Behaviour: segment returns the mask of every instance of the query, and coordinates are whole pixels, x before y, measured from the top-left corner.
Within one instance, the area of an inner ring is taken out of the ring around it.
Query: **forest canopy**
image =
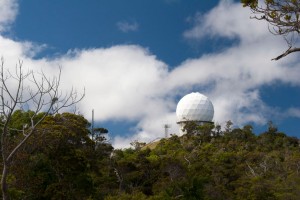
[[[299,142],[298,138],[288,136],[278,130],[274,124],[270,123],[266,131],[258,135],[254,134],[251,126],[247,125],[242,128],[232,128],[232,123],[228,122],[224,130],[212,124],[200,126],[190,123],[186,128],[187,134],[180,137],[176,135],[161,140],[151,149],[146,146],[142,147],[135,142],[133,148],[123,149],[114,149],[102,136],[99,141],[91,137],[90,123],[82,116],[69,113],[48,115],[43,122],[37,127],[36,132],[17,154],[13,161],[9,175],[9,194],[11,199],[104,199],[108,200],[121,199],[151,200],[158,199],[287,199],[298,199],[300,192],[300,161]],[[12,117],[11,126],[17,128],[27,121],[31,111],[16,111]],[[10,140],[18,142],[20,133],[11,131]],[[96,130],[107,130],[99,128]]]

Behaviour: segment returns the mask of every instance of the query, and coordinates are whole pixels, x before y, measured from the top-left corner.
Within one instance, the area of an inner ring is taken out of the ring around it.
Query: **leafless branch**
[[[69,92],[64,95],[60,88],[61,68],[60,66],[58,77],[48,78],[44,72],[36,73],[36,74],[30,71],[23,73],[23,62],[19,61],[16,66],[14,74],[4,68],[4,60],[2,57],[0,65],[0,108],[1,124],[2,122],[0,138],[1,144],[1,151],[3,163],[3,168],[1,180],[1,184],[3,197],[5,200],[7,196],[7,184],[6,182],[8,170],[14,156],[17,152],[35,132],[37,126],[45,119],[47,115],[59,112],[61,109],[72,106],[82,100],[85,94],[85,90],[80,96],[77,91],[72,88]],[[12,149],[8,148],[9,144],[7,139],[9,136],[9,131],[12,130],[9,123],[11,122],[13,113],[18,109],[23,109],[26,104],[33,113],[30,117],[30,125],[24,126],[22,130],[14,130],[17,131],[21,131],[23,136],[19,143]],[[39,119],[36,118],[39,113]]]
[[[254,0],[251,1],[243,1],[243,5],[249,7],[252,12],[252,16],[250,18],[258,20],[263,20],[268,22],[269,24],[268,28],[271,33],[275,35],[279,35],[283,36],[287,43],[289,47],[287,51],[271,60],[278,60],[288,55],[288,54],[300,51],[299,48],[292,48],[296,43],[295,38],[299,38],[300,30],[300,0],[283,0],[263,1],[259,2]]]
[[[192,164],[190,162],[186,157],[185,155],[184,158],[188,163],[188,167],[189,166]]]
[[[257,176],[257,175],[252,167],[247,163],[246,163],[250,171],[254,178],[255,177]]]
[[[289,49],[282,54],[272,59],[273,60],[278,60],[290,54],[291,53],[300,51],[300,48],[292,48],[290,47]]]

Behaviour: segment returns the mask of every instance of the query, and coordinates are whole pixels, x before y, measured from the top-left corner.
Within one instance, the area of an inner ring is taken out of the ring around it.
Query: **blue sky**
[[[172,66],[177,65],[183,61],[188,57],[197,57],[199,53],[207,51],[209,49],[218,48],[217,44],[204,48],[200,46],[190,47],[182,36],[183,32],[193,25],[192,19],[188,20],[194,16],[197,12],[204,12],[215,6],[218,1],[204,1],[192,0],[187,3],[182,1],[174,0],[166,0],[148,1],[132,0],[128,2],[117,0],[96,0],[82,1],[78,0],[72,1],[58,1],[60,0],[48,1],[44,0],[38,1],[19,1],[19,10],[18,15],[12,29],[13,36],[20,40],[27,40],[47,45],[50,47],[38,56],[51,56],[66,53],[68,50],[78,48],[87,48],[108,47],[121,44],[137,44],[149,49],[153,53],[160,59]]]
[[[0,4],[0,53],[8,66],[13,66],[18,59],[22,59],[26,67],[37,69],[41,68],[51,75],[56,75],[58,65],[62,66],[63,77],[62,88],[66,89],[73,86],[80,90],[85,86],[86,98],[78,104],[78,111],[91,120],[91,109],[95,110],[96,125],[107,127],[110,131],[111,140],[115,147],[124,147],[134,140],[148,141],[164,136],[163,123],[171,124],[171,133],[178,132],[175,113],[177,101],[186,94],[196,90],[208,96],[215,106],[215,122],[222,124],[231,119],[237,127],[252,123],[257,133],[264,131],[269,120],[274,121],[281,131],[294,136],[300,136],[299,125],[300,119],[300,77],[299,54],[291,55],[279,61],[270,60],[287,49],[284,39],[268,33],[268,24],[249,19],[250,13],[248,9],[241,6],[238,1],[160,0],[151,1],[141,0],[122,1],[118,0],[90,0],[86,1],[74,0],[29,0],[3,0]]]

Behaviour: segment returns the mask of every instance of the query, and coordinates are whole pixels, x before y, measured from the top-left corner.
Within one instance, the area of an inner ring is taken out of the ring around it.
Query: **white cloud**
[[[17,14],[18,8],[17,0],[1,0],[0,3],[0,32],[7,30],[9,24],[13,22],[14,21]]]
[[[249,12],[238,3],[230,1],[222,1],[219,5],[201,18],[196,14],[194,27],[184,33],[185,38],[198,40],[207,37],[220,37],[239,38],[239,43],[220,52],[208,54],[195,59],[188,59],[172,70],[169,70],[167,64],[159,60],[145,48],[137,45],[122,45],[105,48],[71,50],[67,54],[55,59],[33,59],[32,56],[41,48],[29,42],[18,42],[0,36],[0,53],[4,58],[7,66],[14,66],[18,59],[22,59],[25,66],[36,70],[41,69],[50,76],[56,74],[58,65],[62,65],[62,89],[69,89],[72,85],[79,90],[86,87],[86,98],[78,105],[81,113],[89,118],[91,110],[95,110],[95,120],[100,121],[115,120],[138,121],[133,135],[125,137],[121,136],[115,137],[112,141],[115,147],[121,147],[128,146],[130,142],[136,139],[143,141],[150,141],[156,138],[164,136],[163,123],[171,124],[170,134],[177,132],[175,111],[176,107],[175,97],[184,95],[193,88],[202,88],[198,91],[209,96],[215,107],[215,121],[221,124],[228,120],[232,120],[236,125],[243,125],[250,122],[261,124],[269,120],[269,114],[275,112],[260,98],[260,87],[278,82],[300,86],[299,76],[300,72],[299,60],[295,55],[278,62],[269,60],[280,52],[285,44],[281,38],[272,36],[268,31],[267,26],[260,22],[249,19]],[[287,116],[299,117],[299,108],[290,108]]]
[[[240,3],[235,3],[231,0],[221,0],[218,6],[214,8],[209,12],[205,14],[197,13],[192,21],[196,22],[195,23],[193,28],[184,32],[184,37],[188,39],[202,39],[208,37],[214,37],[218,36],[232,38],[236,37],[244,42],[252,42],[263,37],[267,37],[271,35],[266,29],[266,25],[262,20],[259,24],[254,20],[250,20],[251,11],[247,8],[243,8]]]
[[[136,120],[150,113],[155,113],[162,103],[160,98],[156,98],[163,92],[159,89],[159,85],[167,73],[167,67],[163,62],[159,61],[144,48],[137,46],[116,46],[106,49],[95,49],[85,50],[77,52],[75,56],[58,59],[55,62],[63,66],[63,75],[62,79],[65,82],[78,88],[85,86],[86,90],[86,98],[80,104],[80,109],[88,113],[94,108],[97,120],[118,120],[122,119],[129,120]]]
[[[259,90],[261,86],[275,83],[279,81],[300,86],[300,81],[296,78],[300,73],[298,59],[295,55],[289,57],[289,59],[277,62],[269,60],[284,50],[285,42],[282,38],[274,36],[268,32],[267,25],[259,21],[249,19],[250,13],[238,3],[222,0],[220,4],[205,15],[196,14],[194,27],[184,33],[185,38],[193,40],[199,40],[209,37],[215,37],[238,38],[240,43],[217,54],[205,55],[198,59],[188,60],[184,64],[173,71],[170,77],[170,85],[176,88],[180,86],[187,85],[201,84],[204,86],[210,86],[208,94],[214,102],[216,111],[215,117],[215,121],[230,119],[238,124],[242,124],[250,122],[261,123],[265,123],[273,109],[269,107],[260,99]],[[176,81],[180,78],[180,84]]]
[[[290,115],[291,117],[295,117],[300,118],[300,108],[299,108],[291,107],[293,108],[289,108],[286,114],[289,118]]]
[[[117,26],[119,30],[126,33],[129,32],[137,31],[139,27],[138,23],[134,21],[135,22],[121,21],[117,23]]]

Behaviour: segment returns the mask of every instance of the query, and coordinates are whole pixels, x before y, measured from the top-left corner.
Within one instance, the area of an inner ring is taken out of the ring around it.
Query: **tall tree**
[[[300,21],[299,17],[300,13],[300,0],[266,0],[262,1],[254,0],[240,0],[244,7],[249,7],[253,14],[252,18],[259,20],[263,20],[268,22],[271,26],[269,28],[270,32],[276,35],[283,35],[288,44],[288,48],[285,52],[274,58],[271,60],[278,60],[288,55],[288,54],[300,51],[300,47],[294,47],[295,44],[300,33]]]
[[[16,66],[14,73],[4,67],[4,60],[2,57],[0,65],[0,107],[1,123],[0,138],[2,162],[3,164],[1,182],[1,187],[3,199],[9,199],[8,192],[7,176],[13,159],[18,151],[28,140],[35,132],[38,125],[44,120],[47,115],[56,113],[63,108],[69,107],[77,103],[84,97],[84,93],[80,96],[76,90],[71,89],[68,93],[64,94],[59,88],[60,85],[61,69],[57,77],[49,78],[43,72],[35,73],[33,71],[23,72],[23,64],[20,60]],[[29,123],[24,123],[20,129],[15,129],[11,127],[12,115],[17,110],[25,110],[29,107],[32,111],[29,117]],[[21,132],[23,135],[15,145],[10,144],[13,131]]]

